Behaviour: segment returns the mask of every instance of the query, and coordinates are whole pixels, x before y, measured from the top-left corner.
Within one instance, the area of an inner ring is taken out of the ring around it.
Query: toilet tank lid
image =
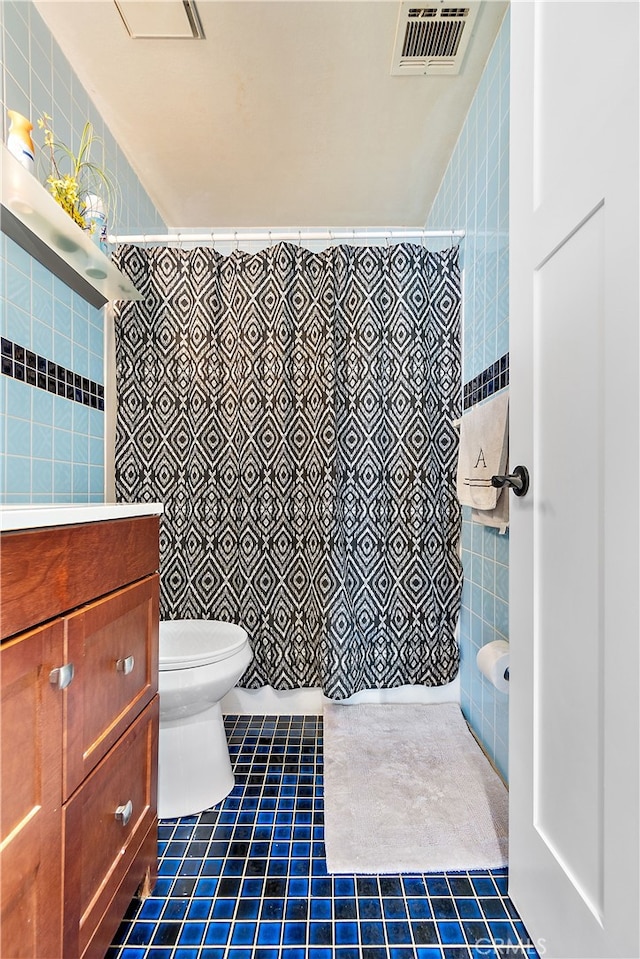
[[[159,670],[178,669],[207,664],[225,659],[233,655],[248,642],[248,636],[245,630],[236,624],[215,620],[169,620],[160,623],[159,640]]]

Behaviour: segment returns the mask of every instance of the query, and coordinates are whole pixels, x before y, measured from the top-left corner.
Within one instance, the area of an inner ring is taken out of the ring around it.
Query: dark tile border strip
[[[508,352],[501,357],[471,380],[464,384],[463,391],[463,405],[464,411],[509,385],[509,354]]]
[[[6,338],[1,337],[1,373],[35,387],[92,408],[104,411],[104,386],[63,367]]]

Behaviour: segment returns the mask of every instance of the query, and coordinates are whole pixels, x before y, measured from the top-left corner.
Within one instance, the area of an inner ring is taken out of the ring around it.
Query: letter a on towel
[[[491,486],[491,475],[506,473],[508,453],[508,395],[506,391],[488,402],[475,407],[460,420],[460,441],[457,476],[457,493],[460,503],[478,510],[495,510],[500,490]]]

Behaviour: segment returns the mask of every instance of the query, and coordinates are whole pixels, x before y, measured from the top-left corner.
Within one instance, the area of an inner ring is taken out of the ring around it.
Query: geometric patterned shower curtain
[[[462,578],[458,552],[460,510],[454,490],[458,437],[451,421],[460,415],[460,280],[457,249],[434,254],[410,243],[384,247],[335,246],[317,254],[284,242],[254,255],[238,251],[225,258],[212,249],[119,247],[114,259],[143,295],[142,301],[119,301],[116,307],[117,392],[116,493],[121,501],[161,501],[166,505],[161,527],[161,618],[215,618],[241,623],[249,633],[255,659],[240,683],[251,688],[269,684],[278,690],[317,685],[331,698],[342,699],[362,689],[413,684],[439,685],[453,680],[459,664],[455,637]]]

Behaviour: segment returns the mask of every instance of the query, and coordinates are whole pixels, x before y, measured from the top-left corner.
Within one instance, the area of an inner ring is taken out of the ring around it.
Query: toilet
[[[160,622],[159,643],[159,699],[160,717],[158,771],[158,817],[171,818],[195,814],[219,802],[229,794],[235,783],[229,755],[220,702],[242,676],[253,657],[246,631],[236,624],[213,620],[170,620]]]

